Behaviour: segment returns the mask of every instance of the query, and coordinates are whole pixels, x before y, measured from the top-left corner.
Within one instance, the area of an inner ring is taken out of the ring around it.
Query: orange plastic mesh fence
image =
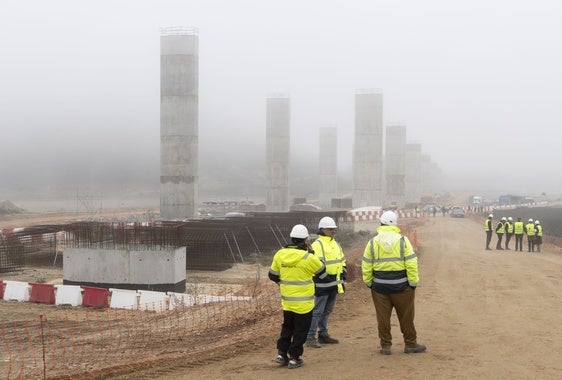
[[[273,335],[278,329],[282,316],[278,288],[273,282],[265,280],[253,284],[233,296],[215,297],[208,303],[176,307],[171,310],[165,305],[154,305],[159,312],[139,310],[72,308],[63,316],[49,317],[47,313],[42,319],[0,323],[0,379],[43,378],[45,373],[47,379],[69,379],[86,378],[114,373],[174,358],[189,358],[190,354],[210,350],[264,336]]]

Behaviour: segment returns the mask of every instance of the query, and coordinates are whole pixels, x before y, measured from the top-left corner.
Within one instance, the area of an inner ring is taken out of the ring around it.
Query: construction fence
[[[146,365],[178,358],[188,358],[192,353],[203,352],[249,340],[257,337],[273,335],[279,328],[281,319],[279,289],[273,282],[263,279],[236,291],[236,296],[226,294],[222,297],[207,297],[207,302],[169,305],[162,303],[143,310],[80,308],[69,308],[67,312],[41,315],[35,320],[0,322],[0,379],[88,379],[113,374],[133,371]]]

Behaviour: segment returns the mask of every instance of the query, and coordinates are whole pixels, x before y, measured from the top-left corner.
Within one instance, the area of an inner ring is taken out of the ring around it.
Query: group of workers
[[[535,252],[535,247],[537,252],[541,252],[543,229],[540,221],[529,218],[526,224],[518,217],[515,223],[512,217],[502,217],[498,222],[494,229],[492,220],[494,215],[491,213],[485,221],[486,243],[486,250],[491,250],[490,245],[493,232],[495,231],[497,238],[496,250],[504,250],[502,246],[503,238],[505,234],[505,250],[509,250],[509,244],[513,236],[515,236],[515,251],[523,251],[523,236],[526,235],[527,237],[528,252]]]
[[[333,218],[326,216],[319,221],[316,239],[311,244],[307,227],[301,224],[294,225],[290,233],[291,242],[275,253],[267,277],[279,285],[283,317],[280,335],[277,341],[277,363],[291,369],[302,367],[304,347],[320,348],[325,344],[338,344],[339,340],[328,334],[328,319],[335,306],[337,295],[345,292],[345,282],[347,275],[345,255],[342,248],[335,238],[337,226]],[[365,284],[370,290],[376,314],[381,355],[390,355],[392,342],[391,331],[391,313],[394,308],[398,317],[405,344],[404,352],[408,354],[426,352],[426,346],[417,343],[417,334],[414,324],[415,302],[415,290],[419,280],[417,257],[408,238],[401,234],[396,213],[387,210],[380,217],[381,226],[377,228],[377,233],[370,239],[365,248],[362,261],[362,278]]]

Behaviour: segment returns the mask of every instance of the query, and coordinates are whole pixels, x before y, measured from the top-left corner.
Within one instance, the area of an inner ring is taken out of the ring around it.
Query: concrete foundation
[[[162,291],[185,292],[186,288],[186,248],[182,247],[174,250],[154,251],[138,251],[82,248],[68,248],[64,250],[63,273],[63,285],[82,285],[109,288]]]

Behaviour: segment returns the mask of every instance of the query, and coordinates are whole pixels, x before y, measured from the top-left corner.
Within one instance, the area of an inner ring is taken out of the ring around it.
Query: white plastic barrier
[[[31,286],[26,282],[5,280],[4,300],[29,301],[30,297],[30,292]]]
[[[198,297],[199,304],[203,304],[213,302],[238,301],[246,301],[251,300],[251,297],[247,296],[220,296],[203,294]]]
[[[184,307],[193,306],[196,302],[196,298],[191,295],[183,293],[167,292],[169,299],[169,311],[179,307]]]
[[[116,308],[136,310],[138,309],[138,298],[139,294],[135,290],[131,290],[110,288],[109,290],[111,293],[111,299],[109,307],[112,308]]]
[[[82,303],[82,288],[78,285],[55,285],[56,290],[55,301],[55,305],[63,305],[80,306]]]
[[[167,303],[168,297],[165,292],[160,292],[144,290],[138,290],[138,293],[140,293],[139,308],[141,310],[147,310],[159,312],[162,312],[167,309]]]

